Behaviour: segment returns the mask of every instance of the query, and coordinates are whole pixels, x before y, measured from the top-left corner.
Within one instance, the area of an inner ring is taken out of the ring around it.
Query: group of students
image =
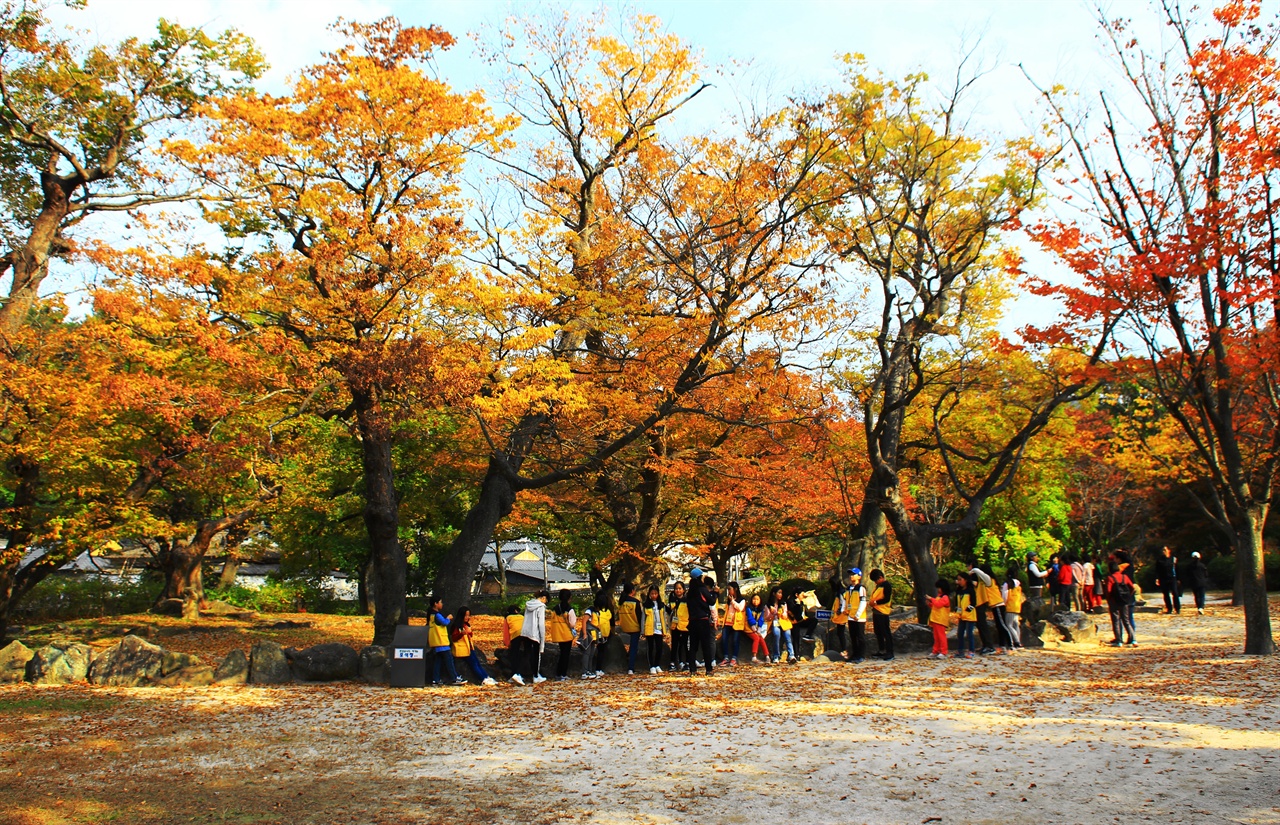
[[[797,663],[801,641],[810,641],[818,622],[798,589],[788,593],[776,585],[766,594],[743,595],[737,582],[730,582],[723,594],[711,576],[694,567],[688,583],[677,581],[666,601],[656,584],[640,599],[635,585],[628,583],[616,605],[603,593],[578,615],[568,590],[560,591],[557,605],[549,609],[550,593],[541,590],[521,608],[515,605],[506,612],[503,636],[512,657],[513,683],[542,683],[541,660],[549,643],[559,647],[554,679],[566,680],[574,645],[582,651],[582,679],[594,679],[605,675],[599,658],[605,642],[618,633],[626,649],[628,673],[635,675],[642,644],[646,646],[650,674],[662,673],[666,638],[670,637],[670,654],[665,671],[695,674],[700,667],[710,676],[716,665],[732,667],[750,651],[752,663]],[[939,579],[929,603],[928,621],[934,641],[930,657],[948,657],[948,630],[957,621],[957,658],[1021,651],[1021,614],[1028,597],[1016,572],[1011,568],[1000,582],[989,565],[978,565],[959,573],[953,581]],[[831,608],[828,649],[854,664],[866,659],[866,622],[871,619],[879,659],[893,660],[894,652],[889,618],[892,608],[892,585],[880,570],[872,570],[865,584],[861,569],[851,568],[837,585]],[[434,599],[429,614],[429,643],[434,655],[433,684],[462,684],[458,664],[465,661],[483,685],[496,684],[473,647],[469,607],[461,607],[454,616],[443,615],[440,599]],[[1136,600],[1132,557],[1120,550],[1110,557],[1110,573],[1104,577],[1096,566],[1101,596],[1108,606],[1114,633],[1113,645],[1136,645],[1133,614]],[[1033,553],[1028,560],[1029,581],[1038,583],[1039,570]],[[1031,597],[1040,596],[1040,585],[1030,584]],[[718,661],[715,629],[720,629]]]

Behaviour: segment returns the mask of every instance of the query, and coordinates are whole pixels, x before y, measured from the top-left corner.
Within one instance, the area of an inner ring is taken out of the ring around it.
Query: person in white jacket
[[[517,667],[523,654],[525,669],[523,677],[518,671],[512,676],[512,681],[522,685],[526,684],[526,679],[536,684],[547,680],[539,673],[541,656],[545,649],[546,637],[546,622],[545,609],[550,597],[548,591],[542,590],[526,603],[523,626],[518,640],[523,650],[519,652],[513,651],[513,670]]]

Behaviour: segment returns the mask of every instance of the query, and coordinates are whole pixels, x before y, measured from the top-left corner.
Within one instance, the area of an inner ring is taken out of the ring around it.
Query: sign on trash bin
[[[831,619],[832,614],[832,610],[828,609],[819,609],[814,612],[815,618],[820,621],[827,621]]]
[[[394,635],[390,665],[389,685],[395,687],[424,687],[426,682],[426,665],[428,646],[428,628],[424,626],[399,625]]]

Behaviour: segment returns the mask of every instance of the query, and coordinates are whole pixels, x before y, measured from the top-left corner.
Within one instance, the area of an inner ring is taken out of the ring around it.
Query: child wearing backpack
[[[1112,623],[1113,637],[1112,646],[1120,646],[1124,644],[1136,647],[1136,633],[1133,618],[1133,609],[1136,599],[1136,588],[1130,573],[1132,565],[1128,554],[1118,550],[1111,558],[1111,566],[1113,570],[1106,579],[1106,598]],[[1122,641],[1122,634],[1127,634],[1127,641]]]

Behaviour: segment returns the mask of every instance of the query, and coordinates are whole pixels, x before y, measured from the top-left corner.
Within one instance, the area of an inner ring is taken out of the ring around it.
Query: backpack
[[[1120,604],[1130,604],[1135,601],[1136,593],[1134,585],[1131,579],[1126,575],[1122,573],[1113,574],[1112,581],[1112,593],[1116,601]]]

